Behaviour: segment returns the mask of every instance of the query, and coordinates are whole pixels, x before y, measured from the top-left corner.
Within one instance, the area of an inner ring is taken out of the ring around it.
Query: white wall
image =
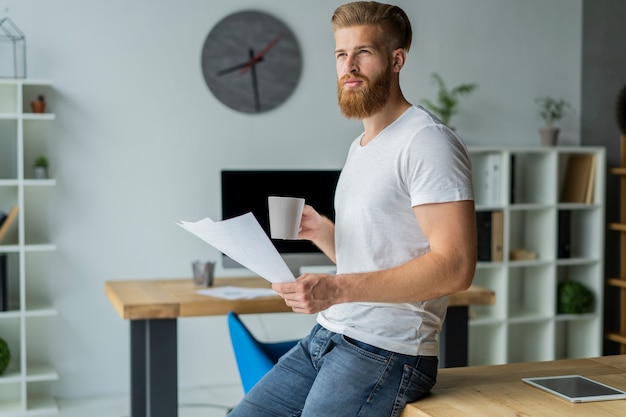
[[[9,16],[28,36],[28,77],[53,80],[57,94],[49,98],[50,110],[56,113],[49,142],[52,175],[58,180],[50,204],[49,224],[59,249],[45,271],[48,291],[60,315],[50,320],[53,336],[41,342],[47,344],[50,359],[61,375],[53,390],[60,398],[127,393],[129,389],[128,323],[118,317],[104,295],[104,281],[118,279],[189,277],[192,259],[218,259],[217,252],[173,224],[179,219],[194,220],[207,216],[220,218],[219,171],[224,168],[340,168],[349,142],[360,132],[360,123],[342,119],[335,102],[334,44],[328,20],[340,1],[234,0],[219,2],[200,0],[0,0],[0,16]],[[564,98],[580,110],[582,0],[398,0],[414,22],[414,44],[402,77],[405,96],[415,103],[436,93],[428,74],[437,70],[451,86],[464,82],[477,82],[480,88],[462,102],[462,111],[452,122],[470,145],[537,145],[539,120],[533,98],[548,94]],[[305,63],[301,81],[293,97],[277,110],[261,115],[238,114],[220,104],[205,87],[200,68],[200,52],[207,33],[225,14],[251,7],[274,13],[290,25],[301,43]],[[183,387],[238,382],[223,317],[181,320],[179,330],[179,385]],[[271,339],[304,335],[314,319],[284,314],[253,318],[257,331]],[[579,123],[577,110],[562,123],[562,143],[579,144]]]

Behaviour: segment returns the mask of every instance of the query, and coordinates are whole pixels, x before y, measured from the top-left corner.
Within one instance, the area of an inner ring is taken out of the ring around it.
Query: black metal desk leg
[[[468,360],[468,306],[455,306],[448,308],[446,316],[439,339],[440,351],[439,360],[441,368],[467,366]]]
[[[130,354],[131,370],[130,368],[131,417],[146,417],[146,362],[145,358],[146,346],[146,334],[147,320],[131,320],[130,325]]]
[[[176,417],[178,409],[177,374],[177,326],[176,319],[161,319],[157,320],[131,320],[131,417]]]

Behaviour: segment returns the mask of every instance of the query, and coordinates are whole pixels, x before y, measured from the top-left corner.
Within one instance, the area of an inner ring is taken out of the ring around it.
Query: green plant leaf
[[[9,364],[11,360],[11,353],[9,347],[7,343],[4,339],[0,338],[0,376],[5,371]]]
[[[445,124],[449,126],[451,118],[458,112],[458,102],[460,96],[468,95],[478,87],[479,85],[467,83],[457,86],[450,90],[449,91],[443,79],[437,72],[431,74],[432,79],[438,87],[437,99],[436,103],[428,99],[422,99],[421,102],[426,108],[432,112]]]

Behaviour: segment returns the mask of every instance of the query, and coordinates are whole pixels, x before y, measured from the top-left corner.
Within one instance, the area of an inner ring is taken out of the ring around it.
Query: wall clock
[[[227,16],[217,23],[209,33],[203,46],[201,61],[204,79],[211,92],[225,105],[235,110],[246,113],[259,113],[271,110],[285,102],[295,89],[300,77],[302,65],[302,58],[299,44],[290,29],[281,21],[275,17],[266,13],[257,11],[241,11]]]

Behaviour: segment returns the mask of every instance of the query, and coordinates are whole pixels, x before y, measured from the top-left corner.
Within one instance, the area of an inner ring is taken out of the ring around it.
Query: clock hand
[[[260,102],[260,98],[258,88],[258,84],[256,70],[256,65],[252,62],[251,68],[252,81],[254,97],[255,105],[256,112],[260,112],[261,108]],[[254,59],[254,50],[249,48],[249,55],[251,59],[251,63]]]
[[[250,60],[245,62],[219,71],[217,73],[218,77],[219,76],[241,69],[245,67],[249,67],[251,64]],[[263,57],[261,57],[255,62],[259,62],[263,60]]]
[[[284,34],[280,33],[269,43],[255,56],[251,56],[249,61],[218,71],[217,75],[220,76],[240,69],[240,74],[245,74],[246,71],[257,63],[263,60],[263,56],[281,39]]]
[[[240,71],[240,74],[244,74],[248,68],[252,67],[255,63],[260,61],[265,54],[277,44],[280,39],[284,36],[284,33],[280,33],[271,41],[255,56],[251,58],[247,65],[243,66]]]

